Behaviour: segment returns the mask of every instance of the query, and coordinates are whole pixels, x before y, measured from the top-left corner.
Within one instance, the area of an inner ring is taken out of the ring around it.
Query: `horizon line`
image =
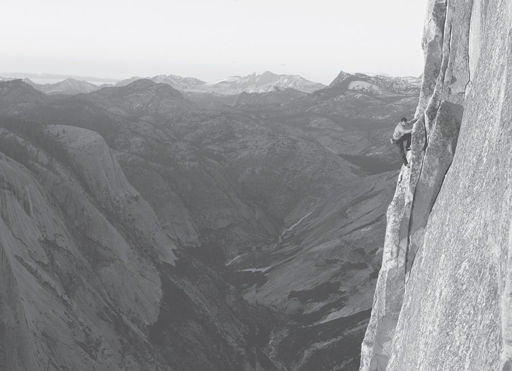
[[[88,75],[82,75],[40,72],[0,72],[0,78],[24,79],[28,79],[36,83],[35,79],[39,79],[56,80],[51,83],[57,83],[68,79],[72,79],[80,81],[85,81],[100,86],[101,84],[116,83],[130,79],[151,79],[158,76],[174,76],[184,78],[193,78],[201,81],[209,85],[224,81],[226,81],[231,78],[244,77],[255,75],[262,75],[265,73],[271,73],[278,76],[297,76],[311,82],[321,84],[327,86],[333,81],[342,73],[353,75],[361,74],[374,77],[379,76],[401,78],[421,78],[422,74],[417,76],[411,75],[395,75],[387,73],[363,72],[348,72],[344,70],[340,70],[336,76],[328,83],[324,83],[314,80],[309,79],[300,74],[294,73],[276,73],[270,70],[266,70],[262,72],[254,72],[243,75],[230,75],[222,79],[213,81],[208,81],[192,76],[188,76],[169,73],[167,74],[163,73],[152,75],[143,76],[139,75],[133,75],[128,77],[120,78],[103,77]],[[39,84],[49,84],[48,83],[38,83]]]

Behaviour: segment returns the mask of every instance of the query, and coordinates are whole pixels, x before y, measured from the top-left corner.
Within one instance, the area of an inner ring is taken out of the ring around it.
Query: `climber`
[[[406,151],[410,151],[411,141],[411,136],[412,130],[414,123],[419,119],[416,119],[409,121],[404,117],[400,121],[395,128],[392,138],[390,140],[391,143],[397,145],[400,151],[403,162],[405,166],[409,166],[407,160]]]

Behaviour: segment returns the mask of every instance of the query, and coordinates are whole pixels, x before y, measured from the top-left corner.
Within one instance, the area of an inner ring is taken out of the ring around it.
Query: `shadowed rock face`
[[[104,189],[106,182],[102,175],[116,167],[104,142],[93,143],[98,137],[77,128],[63,135],[63,139],[70,142],[62,151],[79,149],[73,142],[78,134],[83,140],[80,146],[84,151],[95,148],[103,164],[82,183],[64,166],[72,163],[54,162],[46,153],[3,129],[2,136],[20,142],[29,156],[25,158],[11,152],[20,162],[3,155],[1,160],[2,208],[1,229],[3,262],[6,266],[2,272],[12,272],[12,285],[7,292],[13,292],[21,298],[15,314],[10,310],[16,303],[2,304],[2,318],[9,318],[11,314],[21,316],[21,328],[16,322],[4,321],[2,331],[2,369],[24,369],[23,362],[31,362],[29,369],[42,369],[56,367],[91,368],[98,357],[112,367],[137,360],[121,361],[118,357],[122,345],[118,338],[121,330],[114,327],[114,316],[119,321],[118,325],[135,336],[139,328],[154,322],[158,315],[158,303],[162,294],[160,279],[150,257],[159,254],[150,244],[144,252],[128,240],[125,233],[130,212],[125,207],[138,196],[120,173],[110,172],[111,176],[118,177],[119,193],[112,189]],[[91,200],[91,194],[87,191],[92,184],[114,203],[104,205],[103,210]],[[174,247],[171,241],[162,241],[162,253],[173,263]],[[107,220],[112,213],[119,214],[126,224],[114,225]],[[146,217],[156,219],[144,205],[139,205]],[[141,232],[140,241],[152,239],[151,235]],[[11,341],[19,337],[25,341]],[[63,346],[69,347],[68,351],[63,351]],[[74,161],[70,152],[69,160]]]
[[[98,134],[86,129],[67,126],[44,126],[3,118],[0,133],[0,141],[3,153],[0,157],[0,249],[2,269],[0,305],[1,324],[0,331],[0,369],[8,370],[72,369],[77,370],[106,369],[179,369],[232,370],[251,369],[266,358],[262,353],[257,361],[250,358],[252,341],[246,340],[249,326],[261,329],[253,320],[258,315],[250,312],[218,274],[192,257],[181,254],[178,262],[174,238],[162,228],[155,212],[127,180],[113,152]],[[268,360],[265,369],[274,369],[273,363]],[[202,355],[198,358],[190,349]]]
[[[417,112],[420,119],[414,128],[411,167],[402,169],[393,201],[388,210],[388,222],[382,267],[379,275],[371,318],[362,347],[361,370],[507,370],[511,368],[510,333],[510,278],[509,271],[511,182],[510,175],[510,131],[512,82],[509,67],[512,62],[510,49],[511,40],[512,5],[511,1],[430,1],[424,39],[426,62],[423,85]]]

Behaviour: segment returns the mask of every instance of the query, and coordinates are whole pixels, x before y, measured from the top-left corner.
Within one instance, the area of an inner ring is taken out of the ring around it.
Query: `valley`
[[[420,80],[342,73],[328,86],[311,85],[306,79],[280,87],[268,82],[273,76],[232,81],[205,92],[201,81],[170,78],[135,79],[122,84],[79,92],[48,94],[21,80],[0,81],[0,176],[2,192],[1,224],[2,234],[2,292],[8,293],[0,309],[7,333],[19,339],[15,349],[0,349],[2,366],[33,369],[43,369],[49,364],[58,369],[87,369],[270,370],[356,370],[359,364],[360,346],[370,315],[375,285],[381,261],[388,205],[392,198],[401,161],[388,139],[398,118],[412,116],[418,101]]]

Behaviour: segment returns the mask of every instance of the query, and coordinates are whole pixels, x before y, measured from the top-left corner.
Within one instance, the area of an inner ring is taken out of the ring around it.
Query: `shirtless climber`
[[[411,141],[411,134],[413,126],[417,119],[409,121],[405,118],[402,118],[395,128],[392,138],[390,139],[391,143],[397,145],[400,151],[403,162],[405,166],[409,166],[407,160],[406,151],[410,151]]]

